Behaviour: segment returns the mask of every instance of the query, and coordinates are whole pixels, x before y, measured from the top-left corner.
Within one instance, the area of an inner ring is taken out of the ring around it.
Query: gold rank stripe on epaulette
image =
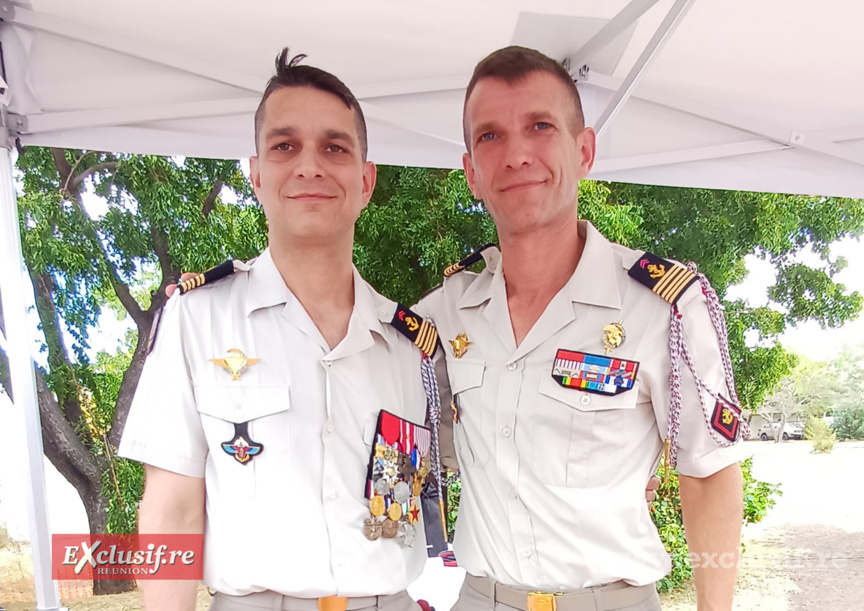
[[[681,295],[697,280],[697,276],[682,265],[669,261],[651,253],[646,252],[628,271],[629,275],[646,286],[663,299],[673,305],[676,304]]]
[[[459,272],[482,259],[482,252],[487,249],[496,245],[491,243],[485,245],[471,254],[459,261],[448,266],[443,273],[444,277],[448,277]]]
[[[437,329],[426,320],[401,304],[397,304],[397,309],[390,324],[406,337],[413,343],[425,354],[430,358],[434,356],[439,342]]]
[[[228,260],[186,281],[177,284],[181,294],[185,293],[204,284],[211,283],[230,275],[235,272],[234,260]]]

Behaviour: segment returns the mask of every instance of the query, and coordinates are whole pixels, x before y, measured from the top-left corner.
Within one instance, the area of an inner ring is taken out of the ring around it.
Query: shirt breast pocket
[[[638,386],[616,395],[604,395],[562,386],[547,374],[541,378],[537,405],[532,424],[534,428],[534,469],[539,479],[548,485],[574,487],[590,487],[601,486],[621,476],[629,439],[628,426],[637,403]]]
[[[290,402],[288,386],[261,387],[223,386],[196,386],[194,390],[198,412],[213,461],[220,468],[224,462],[228,468],[248,469],[258,463],[269,462],[278,457],[287,458],[290,453]],[[223,445],[234,441],[239,428],[240,432],[244,423],[246,431],[244,441],[252,447],[259,444],[262,448],[246,460],[247,451],[226,450]]]
[[[453,440],[459,464],[484,465],[488,462],[490,454],[486,446],[483,436],[484,409],[482,399],[482,389],[486,366],[486,362],[447,358],[448,375],[452,396],[457,408],[458,419],[453,428]],[[450,409],[450,405],[442,405],[442,418],[452,416],[447,413]]]

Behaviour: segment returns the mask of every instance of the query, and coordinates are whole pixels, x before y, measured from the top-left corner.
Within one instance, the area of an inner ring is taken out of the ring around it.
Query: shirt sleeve
[[[678,454],[677,467],[680,474],[693,477],[704,478],[748,457],[750,453],[741,440],[741,430],[739,425],[737,442],[731,444],[711,427],[716,404],[714,397],[704,388],[700,397],[694,376],[682,357],[681,362],[681,391],[682,403],[678,441]],[[722,360],[719,339],[709,314],[707,301],[698,284],[691,289],[692,295],[686,295],[678,307],[682,317],[683,339],[691,356],[695,371],[708,390],[728,400],[730,395],[726,382]],[[658,423],[667,422],[671,403],[671,394],[668,382],[652,392],[652,401],[656,411],[661,405],[665,418],[658,418]],[[664,365],[669,372],[668,347],[665,347]],[[660,432],[664,439],[667,432],[664,427]]]
[[[120,456],[183,475],[203,478],[208,449],[194,395],[194,388],[184,347],[181,296],[177,295],[168,302],[163,310],[152,352],[146,360],[127,419],[118,452]]]

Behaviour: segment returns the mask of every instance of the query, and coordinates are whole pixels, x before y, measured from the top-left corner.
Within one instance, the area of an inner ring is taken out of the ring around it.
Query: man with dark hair
[[[289,59],[285,49],[256,114],[256,156],[250,159],[250,179],[268,220],[269,248],[251,263],[229,262],[179,285],[182,293],[169,300],[139,384],[120,447],[120,455],[146,463],[146,485],[139,516],[139,532],[204,534],[204,582],[217,593],[210,609],[227,611],[253,609],[313,610],[375,609],[405,611],[419,608],[404,590],[422,571],[426,557],[419,498],[425,474],[436,467],[436,437],[423,425],[432,388],[426,384],[438,336],[421,318],[374,292],[352,265],[354,224],[375,188],[376,167],[366,160],[365,124],[357,100],[335,76]],[[195,606],[197,582],[147,581],[143,589],[147,609],[191,611]]]
[[[463,482],[454,549],[458,563],[469,572],[455,610],[659,610],[655,582],[669,572],[670,562],[643,500],[644,485],[665,452],[667,469],[677,464],[686,532],[694,565],[699,609],[731,609],[742,514],[741,439],[746,428],[738,409],[721,308],[709,284],[690,267],[608,242],[590,223],[577,219],[579,181],[587,176],[594,162],[596,133],[584,124],[577,89],[563,67],[537,51],[509,46],[480,61],[467,89],[464,108],[465,173],[474,197],[484,202],[497,226],[501,249],[488,247],[447,268],[443,285],[423,299],[417,309],[435,322],[443,342],[453,413],[453,436]],[[461,271],[483,258],[487,266],[478,274]]]

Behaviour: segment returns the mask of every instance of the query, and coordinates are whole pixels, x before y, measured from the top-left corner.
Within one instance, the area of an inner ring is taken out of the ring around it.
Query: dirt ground
[[[864,469],[864,442],[841,443],[828,455],[810,454],[810,442],[766,443],[755,441],[747,444],[754,453],[754,477],[782,485],[783,495],[762,523],[747,527],[743,535],[746,551],[742,557],[734,610],[739,611],[858,611],[864,608],[864,493],[861,474]],[[10,611],[32,611],[36,606],[31,602],[22,602],[22,594],[33,592],[27,549],[4,540],[0,531],[0,607]],[[63,601],[71,611],[139,611],[143,609],[139,591],[125,594]],[[668,611],[696,611],[695,594],[691,587],[663,597],[663,610]],[[197,610],[205,611],[212,598],[203,586],[199,591]],[[446,577],[461,581],[461,576],[451,571]],[[446,611],[446,605],[439,604],[439,611]]]

